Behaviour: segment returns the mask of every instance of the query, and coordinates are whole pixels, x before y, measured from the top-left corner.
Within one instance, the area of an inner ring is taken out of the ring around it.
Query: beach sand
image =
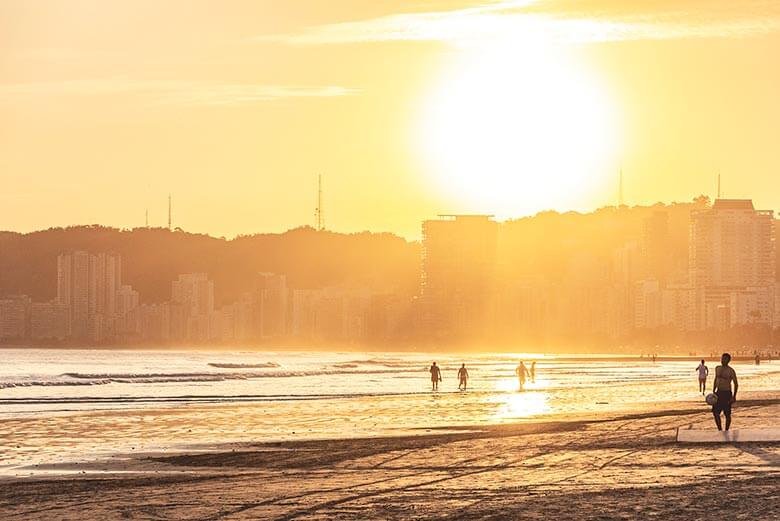
[[[223,519],[330,519],[353,520],[380,519],[687,519],[780,519],[780,444],[684,445],[675,442],[676,428],[711,428],[712,420],[705,407],[681,410],[672,408],[632,415],[458,429],[424,435],[383,438],[222,445],[194,448],[180,453],[136,454],[89,463],[53,466],[27,478],[7,478],[0,487],[0,519],[58,519],[67,520],[158,519],[214,520]],[[741,401],[735,411],[735,427],[776,427],[780,411],[778,399]]]

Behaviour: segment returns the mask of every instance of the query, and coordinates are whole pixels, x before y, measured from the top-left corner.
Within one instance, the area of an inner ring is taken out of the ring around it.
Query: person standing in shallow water
[[[532,361],[530,371],[530,379],[532,383],[535,383],[536,363],[536,361]]]
[[[438,390],[438,382],[442,381],[441,372],[435,361],[434,361],[430,369],[432,388],[433,392]]]
[[[529,375],[529,372],[522,360],[517,367],[515,371],[518,377],[519,387],[519,391],[523,391],[526,379]]]
[[[734,369],[729,366],[731,355],[728,353],[724,353],[721,358],[721,365],[716,367],[714,380],[713,391],[717,396],[717,402],[713,405],[712,410],[718,431],[723,430],[720,416],[722,412],[726,419],[725,430],[729,431],[731,423],[731,411],[732,405],[736,400],[738,385],[737,377]],[[733,380],[733,394],[731,385]]]
[[[696,369],[698,373],[699,390],[703,396],[706,389],[706,381],[709,371],[705,363],[705,359],[702,359],[699,365]]]
[[[467,387],[467,383],[469,375],[464,363],[458,372],[459,384],[459,390],[465,391]]]

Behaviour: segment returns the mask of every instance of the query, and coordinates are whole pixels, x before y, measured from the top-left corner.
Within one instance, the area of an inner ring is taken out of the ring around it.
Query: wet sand
[[[136,454],[83,464],[51,466],[49,478],[39,471],[31,478],[7,478],[0,487],[0,519],[172,519],[203,520],[234,519],[344,519],[648,519],[780,519],[780,444],[682,445],[675,441],[676,428],[710,428],[712,420],[704,407],[681,409],[668,408],[634,415],[456,429],[426,435],[344,440],[230,444],[191,448],[180,453]],[[778,426],[780,399],[744,400],[735,409],[735,428]]]

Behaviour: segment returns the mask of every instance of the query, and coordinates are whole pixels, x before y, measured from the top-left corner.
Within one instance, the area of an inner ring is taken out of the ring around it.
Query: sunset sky
[[[493,0],[296,0],[210,1],[0,0],[0,229],[26,231],[64,225],[97,223],[120,227],[142,226],[147,207],[152,226],[165,224],[168,192],[174,193],[174,224],[189,231],[231,236],[313,224],[318,173],[324,178],[326,226],[337,231],[392,231],[411,238],[419,237],[420,221],[440,213],[494,213],[500,218],[528,215],[546,208],[586,210],[617,202],[618,170],[624,170],[626,203],[635,204],[689,200],[700,193],[714,195],[718,171],[727,197],[752,197],[760,208],[780,209],[780,2],[769,0]]]

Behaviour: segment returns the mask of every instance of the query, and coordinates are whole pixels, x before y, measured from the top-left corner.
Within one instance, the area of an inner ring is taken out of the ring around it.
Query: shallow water
[[[59,350],[0,350],[0,473],[17,473],[22,466],[88,459],[121,451],[159,450],[189,444],[397,434],[440,427],[502,423],[573,414],[634,410],[660,402],[679,402],[684,406],[702,405],[694,371],[698,362],[633,360],[592,357],[587,359],[532,355],[442,355],[398,353],[335,353]],[[760,364],[735,363],[744,391],[767,391],[780,388],[780,361]],[[519,360],[537,360],[536,380],[519,393],[514,370]],[[431,393],[428,367],[434,358],[442,368],[443,380],[438,393]],[[465,362],[471,376],[468,392],[457,391],[457,368]]]

